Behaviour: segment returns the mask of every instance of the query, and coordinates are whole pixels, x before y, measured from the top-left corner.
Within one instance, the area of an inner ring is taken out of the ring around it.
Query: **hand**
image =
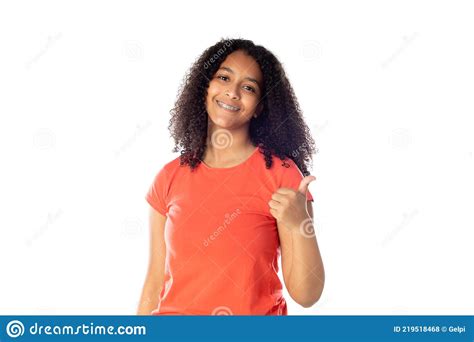
[[[282,225],[289,229],[299,229],[301,224],[306,220],[311,218],[307,210],[307,201],[306,196],[308,189],[309,183],[317,179],[315,176],[306,176],[301,181],[297,191],[287,188],[280,188],[272,195],[271,199],[268,203],[270,208],[270,212],[277,221],[279,227]]]

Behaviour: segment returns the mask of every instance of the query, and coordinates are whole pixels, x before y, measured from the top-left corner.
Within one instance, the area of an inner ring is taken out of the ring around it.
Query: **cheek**
[[[246,111],[251,112],[253,113],[255,110],[259,102],[258,103],[259,99],[257,96],[248,96],[244,99],[242,99],[246,109]]]
[[[219,88],[218,84],[215,83],[217,82],[211,81],[208,86],[206,99],[208,102],[212,101],[213,97],[219,93]]]

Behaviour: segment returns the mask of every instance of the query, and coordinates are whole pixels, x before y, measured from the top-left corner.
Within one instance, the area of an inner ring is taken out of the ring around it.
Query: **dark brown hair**
[[[255,59],[261,70],[263,77],[263,83],[262,96],[260,100],[263,104],[263,110],[257,118],[252,118],[249,127],[250,139],[255,146],[259,146],[265,160],[267,169],[272,167],[272,155],[276,155],[281,159],[291,158],[299,168],[304,176],[309,175],[308,166],[312,160],[312,155],[316,152],[315,143],[311,136],[310,131],[303,118],[302,113],[293,90],[281,64],[275,56],[265,48],[254,44],[251,40],[235,39],[222,39],[206,50],[202,54],[194,63],[183,79],[174,108],[170,111],[171,115],[169,130],[175,142],[173,152],[180,152],[180,164],[189,166],[192,171],[199,165],[206,149],[206,144],[208,121],[208,115],[205,105],[205,101],[210,80],[228,55],[234,51],[241,50]]]

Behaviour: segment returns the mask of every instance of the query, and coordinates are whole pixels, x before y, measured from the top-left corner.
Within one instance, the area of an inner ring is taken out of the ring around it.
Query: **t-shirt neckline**
[[[259,146],[256,146],[253,152],[247,158],[247,159],[242,162],[241,163],[234,166],[228,167],[211,167],[206,164],[205,163],[205,162],[201,160],[201,163],[206,170],[217,171],[224,171],[233,170],[241,167],[248,163],[256,154],[257,156],[257,151],[259,150]]]

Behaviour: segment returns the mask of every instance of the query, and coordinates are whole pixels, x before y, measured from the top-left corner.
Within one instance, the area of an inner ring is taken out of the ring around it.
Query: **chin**
[[[231,120],[223,120],[219,119],[215,121],[213,121],[213,123],[214,125],[220,127],[220,128],[229,129],[234,128],[235,126],[234,122]]]
[[[234,121],[229,118],[224,117],[224,115],[216,113],[215,113],[211,115],[210,114],[208,118],[210,122],[211,123],[215,125],[223,126],[223,125],[227,126],[233,122]]]

